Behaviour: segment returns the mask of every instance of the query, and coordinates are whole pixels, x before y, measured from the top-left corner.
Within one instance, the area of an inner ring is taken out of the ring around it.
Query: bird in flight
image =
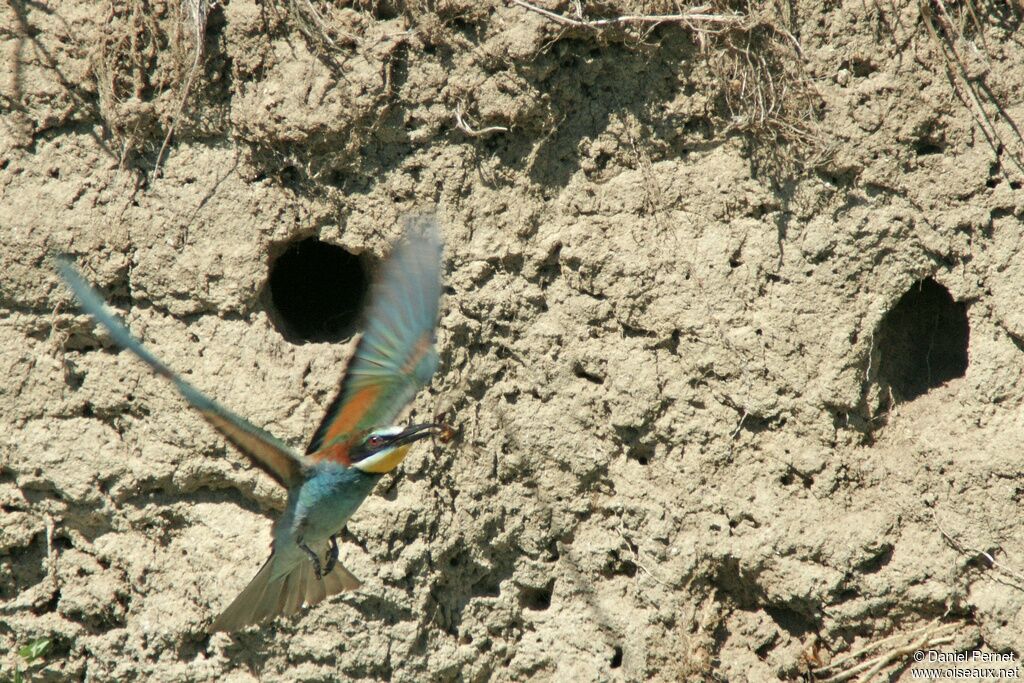
[[[117,344],[133,352],[157,374],[171,381],[187,402],[228,441],[288,491],[286,509],[274,525],[271,554],[254,578],[211,626],[211,631],[231,631],[281,615],[292,615],[304,605],[315,605],[331,595],[360,586],[360,581],[338,561],[337,535],[380,479],[402,462],[414,442],[435,434],[445,443],[453,437],[452,427],[436,422],[393,427],[392,423],[420,389],[428,384],[439,363],[434,341],[441,290],[441,242],[435,218],[410,221],[405,238],[385,262],[372,288],[363,334],[341,380],[340,387],[303,456],[272,435],[208,398],[155,357],[107,309],[103,300],[66,260],[59,260],[58,270],[88,313],[106,328]]]

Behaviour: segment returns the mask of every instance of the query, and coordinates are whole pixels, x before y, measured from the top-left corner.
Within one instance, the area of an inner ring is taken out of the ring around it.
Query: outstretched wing
[[[365,330],[347,367],[337,394],[306,450],[316,460],[329,459],[350,465],[348,452],[353,441],[372,429],[389,425],[422,387],[428,384],[438,364],[434,341],[441,290],[441,243],[436,219],[431,216],[410,222],[405,239],[385,263],[371,291]]]
[[[302,480],[303,460],[284,443],[218,404],[204,395],[171,370],[137,341],[120,321],[107,311],[103,300],[98,293],[89,286],[68,260],[58,259],[58,271],[78,298],[84,310],[107,329],[116,343],[134,353],[158,374],[170,380],[186,400],[218,431],[233,445],[282,485],[289,488]]]

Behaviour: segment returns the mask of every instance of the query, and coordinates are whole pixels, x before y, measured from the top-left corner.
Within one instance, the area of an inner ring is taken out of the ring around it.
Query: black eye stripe
[[[353,463],[359,462],[376,453],[388,445],[391,439],[380,435],[374,434],[366,437],[352,449],[349,455]]]

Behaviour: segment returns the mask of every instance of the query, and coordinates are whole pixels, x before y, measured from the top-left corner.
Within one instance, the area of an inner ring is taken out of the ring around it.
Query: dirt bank
[[[110,4],[9,2],[0,12],[5,64],[0,91],[0,667],[10,676],[22,645],[48,639],[39,680],[638,680],[828,678],[880,654],[884,673],[905,676],[910,644],[1024,653],[1024,374],[1024,138],[1024,44],[1019,6],[933,3],[721,4],[661,23],[593,20],[681,13],[674,3],[546,4],[547,16],[520,2],[355,3],[225,0],[205,14],[187,3],[132,0]],[[409,212],[438,206],[446,242],[438,376],[414,406],[420,416],[445,411],[461,430],[453,444],[419,447],[355,515],[341,557],[366,584],[305,614],[232,637],[204,630],[262,564],[281,493],[148,372],[78,312],[51,270],[53,253],[70,253],[154,351],[214,398],[301,449],[327,407],[348,354],[359,281],[323,285],[301,321],[271,293],[271,274],[287,255],[315,253],[370,276]],[[876,649],[843,663],[840,658],[893,635]]]

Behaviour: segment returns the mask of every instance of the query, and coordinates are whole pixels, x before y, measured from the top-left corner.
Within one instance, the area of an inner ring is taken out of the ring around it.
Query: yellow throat
[[[355,464],[356,467],[366,472],[383,474],[389,472],[399,465],[405,458],[412,444],[405,444],[379,453],[365,459]]]

